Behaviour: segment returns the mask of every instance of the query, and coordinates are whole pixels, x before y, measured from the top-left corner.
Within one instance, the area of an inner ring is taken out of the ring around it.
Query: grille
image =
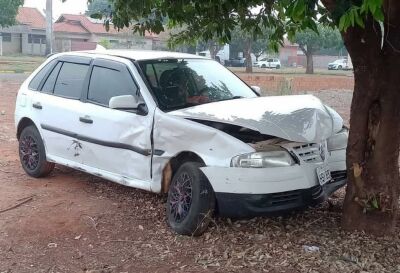
[[[331,172],[331,176],[333,181],[337,181],[346,179],[347,177],[347,171],[343,170],[345,171],[335,171]]]
[[[306,144],[298,146],[293,147],[295,154],[305,162],[310,163],[322,162],[323,160],[321,157],[320,149],[319,148],[319,144],[315,143],[309,143],[311,144]]]
[[[298,202],[301,198],[301,190],[296,190],[292,191],[289,191],[280,193],[276,193],[272,194],[272,199],[271,204],[274,205],[283,205],[287,204],[294,203]]]

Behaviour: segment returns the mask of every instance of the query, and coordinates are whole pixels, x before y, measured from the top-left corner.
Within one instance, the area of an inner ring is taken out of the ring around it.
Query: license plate
[[[320,185],[323,185],[330,181],[332,179],[331,174],[329,167],[330,166],[325,165],[320,167],[319,168],[318,166],[316,170],[318,179]]]

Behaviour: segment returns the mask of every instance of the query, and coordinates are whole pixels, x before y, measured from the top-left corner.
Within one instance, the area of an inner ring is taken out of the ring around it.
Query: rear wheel
[[[19,140],[19,153],[21,164],[26,173],[31,176],[37,178],[47,176],[54,168],[55,164],[50,162],[46,161],[46,157],[44,145],[41,136],[36,127],[32,126],[28,126],[22,130]]]
[[[266,68],[266,66],[267,65],[263,64],[262,63],[261,68]]]
[[[338,70],[342,70],[342,66],[340,64],[338,67]]]
[[[280,69],[280,65],[278,65],[280,64],[276,65],[276,69]]]
[[[202,164],[194,162],[187,162],[180,167],[173,178],[169,189],[167,203],[167,212],[168,222],[172,229],[179,234],[197,236],[202,234],[207,228],[213,215],[215,206],[215,197],[214,192],[209,182],[205,176],[201,171]]]

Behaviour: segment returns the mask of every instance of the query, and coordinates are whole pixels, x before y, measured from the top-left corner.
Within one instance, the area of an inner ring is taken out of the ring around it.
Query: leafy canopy
[[[296,33],[292,41],[298,44],[305,54],[313,54],[313,52],[323,49],[333,48],[338,49],[343,47],[343,42],[339,31],[329,27],[319,25],[316,32],[313,30],[308,29],[300,32]]]
[[[86,15],[90,16],[98,14],[107,14],[111,15],[113,9],[112,7],[112,3],[108,0],[92,0],[88,5],[88,10],[86,11]]]
[[[24,1],[25,0],[0,0],[0,25],[1,27],[5,27],[13,25],[16,23],[15,19],[18,12],[18,8],[23,5]]]
[[[289,39],[293,39],[296,33],[309,29],[318,32],[317,23],[333,26],[338,26],[341,31],[357,24],[363,26],[365,17],[370,13],[377,21],[382,21],[383,17],[382,6],[382,0],[258,0],[222,0],[218,1],[184,0],[175,1],[161,0],[112,0],[114,8],[113,15],[106,19],[106,26],[111,20],[116,28],[131,27],[142,35],[147,31],[158,33],[164,30],[165,19],[168,18],[168,28],[181,27],[182,31],[172,36],[172,42],[177,43],[182,43],[213,40],[217,37],[220,43],[228,43],[232,37],[232,33],[237,25],[244,31],[250,33],[255,37],[264,35],[263,29],[273,29],[269,36],[270,44],[275,50],[283,41],[283,37],[287,34]],[[332,13],[328,13],[328,5],[335,5],[329,9]]]

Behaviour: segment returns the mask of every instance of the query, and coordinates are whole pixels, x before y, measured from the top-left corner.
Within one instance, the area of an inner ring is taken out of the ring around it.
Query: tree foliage
[[[238,26],[232,31],[230,43],[230,49],[231,57],[237,57],[239,52],[243,52],[246,50],[245,45],[246,45],[246,41],[251,40],[251,44],[252,50],[251,50],[257,58],[269,50],[269,40],[268,38],[270,34],[270,30],[263,30],[263,35],[259,35],[258,37],[254,38],[250,33],[242,31]]]
[[[18,8],[24,4],[24,0],[0,0],[0,26],[3,27],[14,25],[16,22],[15,20],[18,12]]]
[[[292,37],[292,41],[298,44],[300,48],[307,57],[307,73],[313,73],[313,67],[312,58],[316,51],[323,49],[335,48],[338,49],[343,46],[343,41],[340,34],[338,30],[326,26],[318,25],[317,32],[313,30],[309,29],[304,30],[297,33]]]
[[[112,3],[108,0],[93,0],[89,2],[87,11],[84,13],[89,16],[100,14],[112,15],[111,14],[113,9],[112,7]]]

